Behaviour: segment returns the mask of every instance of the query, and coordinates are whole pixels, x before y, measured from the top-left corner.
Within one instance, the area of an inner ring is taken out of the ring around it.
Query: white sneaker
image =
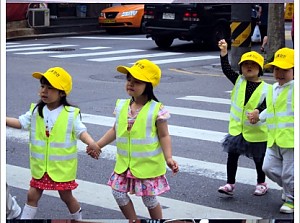
[[[6,218],[9,219],[14,219],[18,217],[21,213],[21,208],[18,204],[16,200],[16,199],[15,195],[13,198],[12,196],[12,205],[11,210],[9,214]]]

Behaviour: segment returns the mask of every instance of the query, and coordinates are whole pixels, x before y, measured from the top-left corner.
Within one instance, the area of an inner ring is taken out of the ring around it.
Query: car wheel
[[[156,45],[160,48],[168,48],[172,45],[173,41],[173,39],[171,38],[159,38],[155,39],[155,41]]]

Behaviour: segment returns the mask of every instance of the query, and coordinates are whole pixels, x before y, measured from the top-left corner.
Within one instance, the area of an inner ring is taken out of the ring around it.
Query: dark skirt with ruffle
[[[222,142],[223,150],[224,151],[228,153],[235,153],[246,156],[249,158],[257,160],[261,160],[264,158],[267,146],[267,141],[263,142],[249,142],[245,140],[242,134],[236,135],[238,136],[233,136],[229,134],[227,134]]]

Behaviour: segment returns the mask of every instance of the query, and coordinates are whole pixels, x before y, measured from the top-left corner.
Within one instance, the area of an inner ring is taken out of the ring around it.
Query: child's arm
[[[98,158],[99,155],[102,148],[107,145],[114,141],[116,138],[115,126],[114,126],[106,132],[96,143],[98,147],[99,148],[95,150],[89,146],[87,146],[86,150],[87,154],[94,158]]]
[[[228,49],[227,51],[228,46],[227,42],[223,39],[221,39],[218,43],[218,45],[220,49],[220,54],[223,58],[226,54],[227,56],[228,51]]]
[[[157,122],[157,127],[159,140],[163,151],[166,162],[168,166],[173,172],[174,174],[178,172],[179,170],[179,168],[177,163],[174,159],[173,161],[172,155],[171,138],[168,131],[168,126],[167,121],[161,121]]]
[[[14,128],[21,129],[22,127],[20,122],[19,119],[11,117],[6,117],[6,126],[8,126]]]
[[[93,139],[87,131],[85,131],[81,133],[79,138],[83,143],[87,144],[89,148],[90,148],[95,152],[93,158],[99,159],[98,158],[101,152],[101,150],[98,145]]]

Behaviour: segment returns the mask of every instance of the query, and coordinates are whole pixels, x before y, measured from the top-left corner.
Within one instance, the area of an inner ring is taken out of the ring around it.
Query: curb
[[[105,33],[105,30],[96,30],[94,31],[89,31],[77,32],[59,33],[54,33],[38,34],[28,35],[18,36],[7,38],[6,37],[6,41],[24,40],[29,39],[33,39],[48,38],[63,37],[68,36],[72,36],[89,35],[95,35],[103,33]]]

